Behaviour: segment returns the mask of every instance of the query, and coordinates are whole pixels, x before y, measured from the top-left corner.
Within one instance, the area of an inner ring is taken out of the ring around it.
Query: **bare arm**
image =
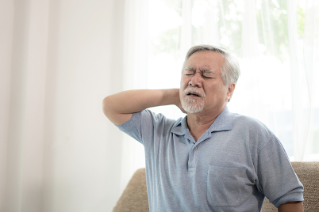
[[[106,97],[103,101],[103,111],[107,118],[116,125],[122,124],[129,120],[134,112],[138,112],[150,107],[154,107],[157,106],[174,104],[180,107],[179,89],[160,89],[158,90],[131,90],[122,92],[112,95]]]
[[[288,202],[290,203],[286,203],[279,206],[278,211],[279,212],[301,212],[305,211],[303,209],[303,202]]]

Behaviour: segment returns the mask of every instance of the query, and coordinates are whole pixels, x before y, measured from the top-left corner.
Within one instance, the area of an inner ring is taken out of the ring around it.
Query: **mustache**
[[[183,92],[183,94],[187,96],[189,93],[195,94],[203,98],[204,96],[205,98],[205,93],[201,91],[201,90],[194,87],[187,87]]]

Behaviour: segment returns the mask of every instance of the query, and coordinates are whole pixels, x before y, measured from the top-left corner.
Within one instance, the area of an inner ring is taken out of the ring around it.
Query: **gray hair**
[[[186,55],[183,67],[184,68],[186,62],[189,58],[190,56],[196,52],[203,51],[211,51],[219,53],[223,55],[225,59],[225,61],[222,67],[221,68],[222,80],[223,78],[224,85],[229,85],[230,83],[234,83],[236,84],[238,79],[240,75],[240,69],[239,64],[236,58],[229,53],[224,49],[217,47],[209,45],[198,45],[190,48]]]

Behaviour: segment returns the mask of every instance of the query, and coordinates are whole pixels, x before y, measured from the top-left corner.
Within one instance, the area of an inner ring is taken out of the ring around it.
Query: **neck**
[[[187,116],[187,123],[191,134],[195,140],[195,142],[200,138],[202,134],[206,132],[208,129],[214,122],[219,115],[225,108],[226,106],[224,107],[216,111],[211,111],[210,113],[206,113],[206,114],[201,112],[199,113],[188,113]]]

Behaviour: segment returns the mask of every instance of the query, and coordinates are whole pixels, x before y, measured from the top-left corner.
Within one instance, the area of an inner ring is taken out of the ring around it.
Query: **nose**
[[[190,85],[194,87],[201,87],[202,83],[202,78],[201,73],[200,71],[196,71],[196,72],[191,79],[190,78],[189,85]]]

